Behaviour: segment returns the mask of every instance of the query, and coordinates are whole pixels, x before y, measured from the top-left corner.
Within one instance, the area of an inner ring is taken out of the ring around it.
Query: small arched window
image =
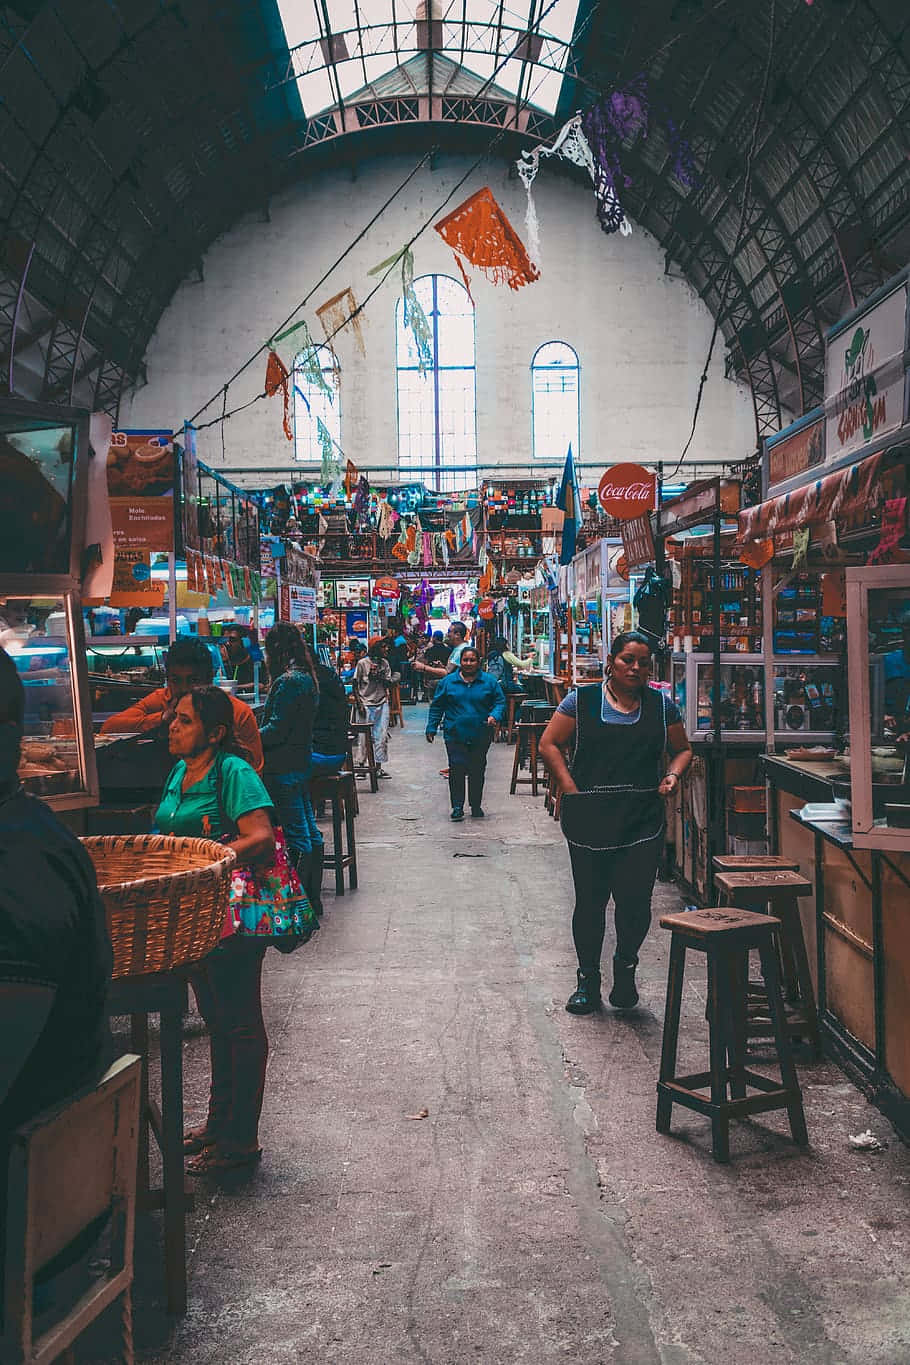
[[[301,367],[304,352],[296,358],[292,373],[295,446],[295,457],[298,462],[321,463],[323,453],[318,426],[319,420],[323,423],[336,445],[336,450],[341,448],[340,371],[336,357],[328,345],[319,345],[314,348],[319,367],[328,392]]]
[[[575,460],[579,460],[579,362],[577,353],[567,343],[554,341],[540,346],[533,356],[531,367],[532,393],[532,449],[534,458],[560,464],[565,460],[567,449],[571,444]]]
[[[445,275],[426,275],[415,280],[414,289],[430,327],[430,363],[421,374],[412,332],[405,324],[401,298],[396,307],[398,421],[399,468],[404,482],[423,479],[431,487],[444,491],[464,490],[476,486],[477,441],[476,436],[475,339],[474,308],[468,291],[457,281]]]

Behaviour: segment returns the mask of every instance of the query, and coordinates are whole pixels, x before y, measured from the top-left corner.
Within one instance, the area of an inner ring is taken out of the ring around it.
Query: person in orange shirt
[[[166,687],[159,688],[130,707],[105,721],[101,727],[101,734],[144,733],[159,727],[168,727],[174,716],[177,704],[195,686],[211,686],[214,676],[212,657],[206,645],[196,637],[179,637],[169,648],[166,661]],[[244,757],[261,776],[264,764],[262,744],[256,719],[250,707],[239,698],[231,695],[235,741],[245,752]]]

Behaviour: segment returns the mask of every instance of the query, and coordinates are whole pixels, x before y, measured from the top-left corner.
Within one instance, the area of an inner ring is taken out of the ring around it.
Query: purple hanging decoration
[[[454,589],[450,589],[448,613],[450,619],[456,619],[456,612],[457,612]]]
[[[610,111],[610,96],[589,107],[583,117],[582,127],[594,160],[594,189],[598,218],[604,233],[611,234],[620,231],[627,233],[631,231],[619,199],[619,187],[628,183],[623,173],[619,155],[619,145]]]
[[[667,116],[666,121],[666,129],[673,169],[673,173],[680,184],[687,189],[698,188],[699,179],[691,147],[688,140],[684,138],[678,126],[673,119]]]
[[[370,495],[369,482],[365,475],[361,475],[356,486],[352,500],[353,508],[358,517],[362,519],[366,517],[369,505],[369,499]]]
[[[614,90],[605,102],[605,116],[620,141],[625,141],[639,134],[647,136],[650,107],[647,78],[642,72],[624,89]]]
[[[413,600],[415,613],[421,625],[425,627],[428,619],[429,612],[435,593],[426,578],[422,578]]]

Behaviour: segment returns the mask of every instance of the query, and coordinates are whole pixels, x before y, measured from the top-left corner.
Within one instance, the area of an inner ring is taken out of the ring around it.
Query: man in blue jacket
[[[480,670],[479,656],[474,646],[465,646],[461,651],[458,668],[443,679],[437,687],[429,710],[426,738],[432,744],[444,716],[444,735],[449,761],[449,783],[453,821],[463,821],[466,782],[472,817],[481,818],[485,815],[481,805],[487,754],[497,725],[504,721],[506,709],[505,695],[498,681]]]

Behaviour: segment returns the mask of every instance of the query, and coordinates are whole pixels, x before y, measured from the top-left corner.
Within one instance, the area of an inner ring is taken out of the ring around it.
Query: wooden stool
[[[356,798],[356,784],[352,773],[342,771],[336,775],[316,777],[311,784],[311,792],[314,800],[331,801],[332,813],[333,845],[331,853],[325,852],[324,867],[335,870],[335,894],[340,897],[344,895],[344,869],[348,869],[349,887],[353,892],[358,886],[356,851],[354,802]],[[343,846],[345,833],[347,847]]]
[[[512,743],[514,738],[515,717],[517,708],[522,699],[522,695],[517,693],[509,693],[506,698],[507,706],[506,735],[507,742]]]
[[[390,728],[399,727],[403,729],[403,720],[400,683],[392,681],[388,685],[389,713],[389,722]]]
[[[553,819],[558,821],[561,807],[561,794],[554,774],[547,769],[546,786],[544,802],[545,809]]]
[[[799,862],[781,856],[769,855],[716,855],[711,859],[715,872],[755,872],[773,870],[799,872]]]
[[[519,722],[515,727],[516,738],[510,789],[510,794],[516,794],[517,785],[531,785],[533,797],[538,795],[538,784],[540,780],[538,770],[539,755],[538,751],[539,741],[546,727],[546,722]],[[519,772],[526,742],[530,776],[520,777]]]
[[[662,916],[660,925],[672,931],[658,1096],[656,1126],[659,1133],[669,1133],[674,1102],[711,1118],[714,1160],[729,1161],[729,1120],[786,1107],[793,1139],[800,1147],[809,1144],[802,1099],[791,1052],[781,996],[775,938],[780,922],[772,917],[734,908],[715,908]],[[706,953],[708,981],[710,1071],[677,1077],[676,1064],[686,949]],[[746,1068],[746,996],[742,989],[749,950],[757,949],[768,999],[781,1078],[780,1083]],[[747,1095],[749,1088],[759,1093]]]
[[[374,793],[378,791],[378,773],[373,742],[371,721],[364,721],[352,720],[350,724],[350,730],[355,738],[362,737],[364,741],[366,757],[366,766],[354,766],[355,776],[369,776],[370,782],[370,790]]]
[[[744,909],[772,914],[780,923],[779,942],[786,1005],[786,1027],[789,1037],[808,1037],[816,1056],[820,1055],[821,1043],[812,981],[797,899],[814,891],[813,882],[794,871],[774,868],[765,871],[717,873],[715,882],[726,903]],[[748,1036],[752,1038],[770,1037],[773,1033],[773,1025],[768,1012],[768,1003],[759,983],[749,984]]]

